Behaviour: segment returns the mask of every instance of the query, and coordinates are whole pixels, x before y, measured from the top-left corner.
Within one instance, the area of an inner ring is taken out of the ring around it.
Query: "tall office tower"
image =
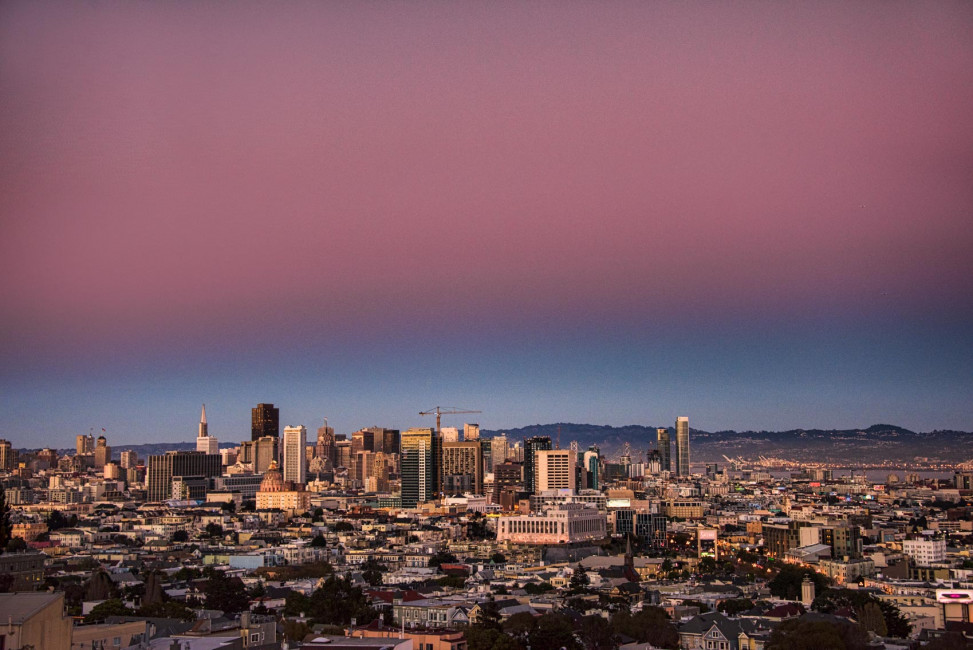
[[[283,449],[283,480],[303,485],[306,481],[306,454],[307,432],[305,426],[288,426],[284,428],[282,445]]]
[[[658,447],[660,458],[661,471],[665,472],[672,471],[672,465],[671,460],[672,456],[671,441],[670,435],[667,428],[657,428],[657,435]]]
[[[87,435],[78,435],[76,438],[76,451],[77,455],[92,453],[94,449],[94,439],[93,435],[89,434]]]
[[[352,453],[355,454],[364,451],[375,452],[375,432],[371,429],[362,429],[352,433]]]
[[[493,471],[492,448],[492,441],[489,439],[479,439],[475,441],[480,445],[482,461],[482,469],[485,475]]]
[[[501,504],[501,494],[506,490],[516,492],[523,490],[523,465],[520,463],[504,463],[495,463],[494,468],[494,490],[492,502],[496,504]]]
[[[136,451],[132,450],[127,450],[120,453],[120,464],[121,468],[126,469],[138,466],[138,455]]]
[[[550,437],[546,436],[537,436],[525,439],[524,444],[524,487],[526,492],[531,495],[536,493],[536,463],[535,456],[538,451],[549,450],[553,449]]]
[[[279,426],[279,409],[272,404],[259,403],[257,407],[252,409],[251,441],[256,441],[263,437],[270,436],[275,438],[279,438],[280,431]]]
[[[454,427],[442,427],[440,430],[440,436],[443,443],[449,442],[451,443],[459,441],[459,432],[458,428]]]
[[[334,428],[326,425],[317,429],[317,440],[315,448],[315,456],[324,459],[329,462],[331,466],[334,466],[335,459],[334,457],[335,443]]]
[[[253,443],[253,469],[254,473],[261,474],[266,472],[270,466],[272,462],[277,462],[278,458],[278,438],[271,436],[263,436]]]
[[[255,447],[256,443],[253,441],[243,441],[240,445],[239,453],[237,457],[237,461],[244,464],[253,464],[255,456]]]
[[[8,471],[13,468],[12,457],[13,457],[12,450],[12,444],[8,441],[4,439],[0,439],[0,471]]]
[[[382,428],[376,430],[376,436],[375,441],[376,451],[380,451],[386,454],[399,454],[399,438],[400,434],[399,430]],[[377,432],[381,430],[381,435]]]
[[[146,483],[149,501],[161,501],[171,498],[172,490],[172,480],[174,476],[191,477],[208,477],[219,476],[221,472],[221,462],[219,456],[205,454],[195,451],[171,451],[161,455],[150,455],[148,461]]]
[[[481,447],[479,441],[447,442],[443,441],[442,446],[442,473],[446,482],[449,477],[465,476],[470,477],[470,490],[477,495],[483,494],[483,464]],[[458,484],[454,479],[453,484]]]
[[[600,489],[599,472],[600,455],[597,447],[591,446],[583,455],[582,462],[583,466],[582,470],[586,477],[587,488],[594,489]]]
[[[357,481],[361,482],[363,486],[367,479],[374,476],[374,466],[376,453],[371,451],[354,452],[354,462],[349,475]]]
[[[208,454],[214,455],[219,454],[219,447],[217,438],[208,435],[208,427],[205,410],[205,405],[203,405],[196,443],[196,450]]]
[[[389,475],[394,472],[394,460],[391,454],[380,452],[375,452],[370,476],[375,479],[375,491],[380,492],[387,492],[389,488]]]
[[[502,434],[490,439],[491,448],[491,461],[489,471],[493,471],[496,465],[506,462],[509,453],[507,436]]]
[[[432,428],[411,428],[400,435],[401,461],[401,499],[403,508],[414,508],[419,504],[434,499],[439,491],[441,481],[439,464],[441,452],[440,440]]]
[[[105,464],[111,461],[111,447],[107,445],[107,439],[103,436],[99,436],[96,445],[94,452],[94,467],[99,470],[103,469]]]
[[[676,450],[675,459],[676,475],[682,477],[686,477],[690,476],[690,454],[688,417],[681,416],[676,419]]]
[[[335,443],[335,455],[334,466],[349,468],[352,466],[354,460],[352,456],[352,441],[346,440],[337,440]]]
[[[478,440],[480,437],[480,428],[479,424],[475,423],[465,423],[464,426],[464,440],[467,441]]]
[[[577,489],[576,476],[576,467],[577,461],[575,452],[569,449],[568,450],[539,450],[534,454],[535,472],[534,490],[536,494],[547,490],[568,489],[575,493]]]

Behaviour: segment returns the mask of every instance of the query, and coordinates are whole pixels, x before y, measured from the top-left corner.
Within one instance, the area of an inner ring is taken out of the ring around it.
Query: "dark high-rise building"
[[[335,463],[335,440],[334,429],[326,425],[317,429],[317,442],[315,448],[315,457],[321,458],[328,461],[328,467],[333,467]]]
[[[462,476],[469,477],[469,486],[467,490],[478,495],[483,493],[483,466],[481,446],[479,440],[459,442],[442,442],[442,473],[444,478]],[[452,485],[458,485],[457,481],[453,480]]]
[[[524,488],[528,495],[534,494],[536,490],[536,463],[535,456],[537,451],[552,449],[552,443],[550,437],[546,436],[537,436],[525,439],[524,446],[524,474],[523,478]]]
[[[414,508],[419,504],[435,499],[441,488],[441,446],[439,438],[432,428],[413,428],[402,433],[400,438],[401,456],[401,499],[403,508]]]
[[[251,441],[259,440],[261,437],[270,436],[278,438],[280,433],[279,422],[279,409],[274,407],[272,403],[268,404],[262,403],[252,410]]]
[[[494,486],[493,503],[501,504],[501,494],[505,491],[519,492],[523,487],[523,475],[524,469],[521,463],[512,462],[508,463],[494,463]]]
[[[147,497],[149,501],[161,501],[171,498],[172,490],[172,480],[174,476],[190,477],[213,477],[221,475],[222,465],[220,456],[207,454],[196,451],[171,451],[161,455],[155,455],[149,456],[147,468]]]
[[[660,470],[664,472],[672,470],[671,461],[672,454],[671,445],[671,439],[668,429],[664,428],[657,428],[658,451],[660,456]]]

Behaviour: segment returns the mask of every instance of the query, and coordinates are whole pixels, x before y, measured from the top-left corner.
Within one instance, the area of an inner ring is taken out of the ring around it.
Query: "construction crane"
[[[480,413],[483,411],[475,410],[464,410],[453,407],[443,407],[437,406],[427,411],[422,411],[418,414],[421,416],[431,415],[436,414],[436,434],[440,435],[441,415],[445,414],[449,415],[456,414],[473,414]]]

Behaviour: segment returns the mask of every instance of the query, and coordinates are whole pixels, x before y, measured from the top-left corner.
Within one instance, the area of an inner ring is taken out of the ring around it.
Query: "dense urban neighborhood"
[[[141,459],[134,451],[113,452],[105,436],[78,435],[76,450],[20,449],[0,440],[3,520],[0,530],[0,648],[7,650],[158,650],[366,648],[405,650],[507,650],[548,648],[730,650],[810,648],[939,649],[973,646],[973,473],[963,466],[940,479],[907,472],[877,481],[820,467],[776,471],[735,458],[722,465],[691,463],[688,418],[660,430],[649,449],[610,456],[541,436],[515,441],[503,435],[481,438],[478,425],[399,430],[374,427],[339,436],[326,423],[309,443],[305,426],[279,429],[277,408],[263,403],[254,409],[251,439],[227,448],[208,435],[204,407],[195,451],[171,451]]]

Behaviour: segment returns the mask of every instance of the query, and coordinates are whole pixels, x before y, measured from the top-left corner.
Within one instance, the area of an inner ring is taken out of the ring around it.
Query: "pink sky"
[[[430,320],[493,337],[510,328],[576,328],[610,318],[675,330],[728,314],[741,321],[842,316],[868,310],[874,301],[894,319],[973,304],[973,5],[966,3],[414,3],[79,3],[5,2],[0,8],[0,298],[4,305],[2,357],[15,367],[35,357],[80,357],[108,346],[226,345],[308,335],[378,343],[391,332]]]

